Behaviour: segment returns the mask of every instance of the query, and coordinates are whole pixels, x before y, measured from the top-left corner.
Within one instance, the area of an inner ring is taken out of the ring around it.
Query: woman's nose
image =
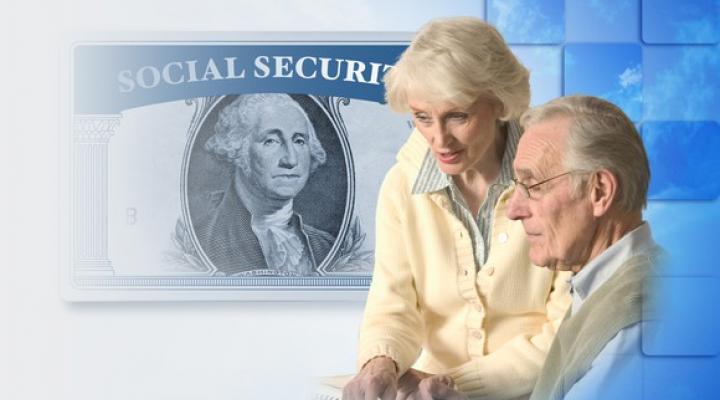
[[[452,136],[449,130],[442,124],[436,124],[433,128],[431,132],[432,143],[437,147],[444,147],[450,143]]]

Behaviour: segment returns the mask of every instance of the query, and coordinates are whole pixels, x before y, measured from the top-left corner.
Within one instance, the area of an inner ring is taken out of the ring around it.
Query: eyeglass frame
[[[514,177],[511,179],[515,187],[522,187],[521,191],[525,198],[526,199],[534,199],[531,195],[530,190],[535,188],[546,183],[561,177],[567,175],[574,173],[583,172],[588,172],[586,171],[567,171],[560,174],[546,179],[540,182],[530,185],[525,184]]]

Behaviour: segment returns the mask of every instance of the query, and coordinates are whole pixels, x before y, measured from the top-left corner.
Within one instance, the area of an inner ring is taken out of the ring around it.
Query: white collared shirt
[[[604,347],[592,363],[585,375],[576,382],[566,394],[565,400],[621,398],[628,399],[642,398],[642,376],[641,321],[619,331]],[[649,225],[645,223],[627,234],[591,261],[581,270],[571,278],[572,298],[571,313],[575,314],[582,306],[586,298],[607,281],[625,261],[635,256],[649,253],[656,245],[652,238]]]

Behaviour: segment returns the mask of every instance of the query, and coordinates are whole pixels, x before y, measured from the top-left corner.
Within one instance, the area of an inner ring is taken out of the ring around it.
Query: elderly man
[[[325,162],[326,155],[304,110],[290,96],[283,94],[248,94],[240,96],[220,111],[214,133],[205,144],[206,149],[234,166],[233,176],[226,190],[213,195],[215,205],[208,218],[196,225],[196,233],[202,248],[217,270],[218,275],[257,274],[286,275],[311,275],[328,254],[336,238],[328,233],[304,223],[301,216],[293,211],[293,199],[305,186],[311,173]]]
[[[645,206],[650,173],[646,154],[641,139],[632,123],[618,107],[599,98],[584,96],[571,96],[557,99],[527,112],[520,120],[526,130],[519,143],[514,165],[516,187],[507,210],[509,218],[522,221],[530,242],[530,258],[534,264],[554,269],[574,271],[571,281],[573,303],[555,338],[531,398],[538,399],[636,398],[641,396],[637,363],[642,358],[639,347],[645,283],[656,258],[661,251],[652,239],[648,224],[642,220],[642,210]],[[626,385],[630,376],[633,384]]]

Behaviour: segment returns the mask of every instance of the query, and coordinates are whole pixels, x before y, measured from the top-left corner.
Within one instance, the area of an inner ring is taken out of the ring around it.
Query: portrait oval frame
[[[316,131],[316,135],[327,152],[328,162],[315,172],[306,186],[297,197],[301,209],[303,202],[302,197],[304,192],[315,190],[323,184],[309,182],[320,170],[333,162],[337,165],[341,163],[344,170],[336,174],[344,180],[345,193],[334,200],[336,204],[342,204],[342,210],[324,216],[325,219],[334,217],[340,220],[336,227],[328,230],[335,234],[335,239],[326,257],[322,260],[317,260],[317,276],[332,276],[332,268],[338,257],[338,253],[350,228],[353,219],[355,195],[355,181],[353,157],[348,138],[348,132],[339,109],[349,104],[350,100],[346,98],[283,93],[290,96],[307,114]],[[194,154],[198,148],[198,140],[211,121],[223,107],[235,98],[246,93],[191,99],[185,101],[190,105],[195,105],[195,110],[188,131],[188,138],[183,155],[180,193],[183,224],[187,229],[196,257],[200,259],[207,275],[218,276],[218,270],[201,244],[195,231],[194,223],[203,217],[197,215],[196,199],[189,191],[194,184],[190,182],[192,171]],[[266,269],[256,269],[234,276],[245,277],[290,277],[297,279],[303,276]],[[327,209],[318,207],[318,211],[327,214]],[[331,132],[324,132],[320,127],[330,128]],[[334,138],[338,143],[330,143]],[[333,172],[324,171],[325,175]],[[323,226],[328,226],[327,220]]]

